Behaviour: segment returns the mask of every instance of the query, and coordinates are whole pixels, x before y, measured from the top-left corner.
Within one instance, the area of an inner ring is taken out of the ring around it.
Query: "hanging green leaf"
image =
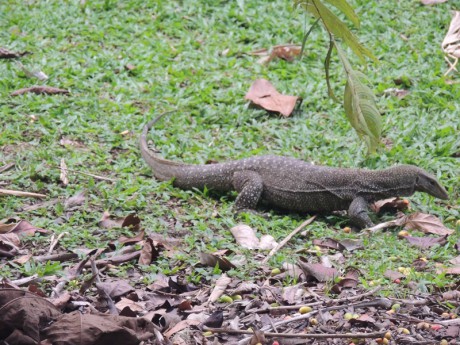
[[[326,1],[346,15],[346,16],[358,29],[360,26],[360,22],[358,17],[351,6],[350,6],[346,0],[324,0]]]
[[[376,57],[368,49],[361,45],[356,37],[348,28],[346,24],[342,21],[319,0],[296,0],[296,2],[302,6],[316,18],[321,20],[328,32],[332,33],[336,37],[341,38],[353,51],[361,60],[363,62],[365,62],[365,55],[375,61],[378,61]],[[345,14],[348,16],[355,12],[350,7],[351,11],[343,3],[346,3],[345,0],[325,0],[336,6],[340,9],[345,8]]]
[[[364,84],[367,80],[366,76],[361,72],[353,70],[344,53],[335,40],[334,43],[347,75],[347,82],[345,87],[344,100],[344,106],[345,112],[351,124],[359,136],[365,140],[369,152],[374,152],[380,143],[381,131],[382,127],[381,116],[377,108],[372,90]]]

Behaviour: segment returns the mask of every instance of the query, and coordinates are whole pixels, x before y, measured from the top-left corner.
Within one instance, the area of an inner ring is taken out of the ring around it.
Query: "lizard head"
[[[428,173],[421,169],[417,168],[417,172],[415,176],[415,191],[424,192],[433,196],[440,199],[448,199],[448,195],[446,190],[444,188],[437,180],[434,176]]]

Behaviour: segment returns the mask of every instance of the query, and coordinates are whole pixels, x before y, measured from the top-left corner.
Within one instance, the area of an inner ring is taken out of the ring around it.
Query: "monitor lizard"
[[[352,224],[362,228],[374,225],[368,214],[368,205],[377,200],[393,197],[410,196],[416,192],[424,192],[441,199],[448,199],[448,193],[433,175],[416,166],[410,165],[399,165],[381,170],[374,170],[347,168],[339,168],[315,165],[301,160],[285,156],[265,155],[213,164],[199,165],[172,161],[162,158],[147,147],[147,135],[152,126],[167,113],[163,113],[155,119],[146,124],[140,137],[140,150],[143,158],[152,169],[154,177],[161,181],[173,180],[173,185],[182,189],[205,188],[224,192],[235,190],[239,193],[235,202],[237,211],[254,210],[261,200],[268,205],[295,212],[320,213],[342,210],[347,210]]]

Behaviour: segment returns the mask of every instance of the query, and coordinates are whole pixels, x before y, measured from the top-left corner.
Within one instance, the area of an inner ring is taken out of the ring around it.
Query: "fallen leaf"
[[[257,237],[254,230],[250,227],[244,224],[239,224],[230,229],[230,230],[236,241],[240,245],[244,248],[251,249],[270,250],[277,246],[277,243],[272,235],[265,235],[261,236],[260,241]]]
[[[140,313],[144,311],[145,309],[145,302],[136,302],[127,298],[123,297],[122,297],[119,302],[118,301],[115,305],[118,311],[120,312],[124,309],[127,308],[131,311],[135,313]]]
[[[118,243],[125,244],[134,244],[143,241],[145,234],[144,230],[143,230],[135,236],[133,237],[120,236],[119,240],[118,238]]]
[[[388,278],[392,281],[395,281],[396,279],[400,279],[405,277],[405,275],[399,272],[390,270],[386,270],[384,274],[384,276]]]
[[[431,247],[437,244],[439,245],[443,245],[447,242],[446,238],[447,236],[435,238],[431,237],[419,237],[405,236],[404,238],[412,245],[422,249],[426,249]]]
[[[222,271],[227,271],[233,268],[236,268],[229,260],[223,257],[216,255],[200,252],[199,257],[200,255],[200,263],[205,266],[211,267],[215,267],[217,263],[219,267]]]
[[[441,271],[447,274],[458,275],[460,275],[460,265],[457,265],[452,267],[446,268],[445,268]]]
[[[234,237],[237,243],[244,248],[251,249],[257,249],[259,246],[259,240],[256,235],[254,230],[250,226],[243,224],[239,224],[234,227],[230,229],[230,231]]]
[[[64,208],[67,210],[68,210],[81,205],[84,203],[86,198],[85,193],[84,191],[80,191],[73,196],[67,199],[64,204]]]
[[[24,66],[21,62],[17,61],[17,64],[22,70],[26,75],[27,77],[32,78],[36,78],[42,81],[47,80],[48,78],[48,77],[44,72],[40,71],[36,71],[30,70]]]
[[[60,181],[62,182],[63,186],[67,186],[69,183],[69,181],[67,175],[68,172],[66,163],[65,162],[64,158],[61,158],[60,165]]]
[[[406,199],[401,199],[397,197],[393,197],[395,198],[391,198],[380,200],[376,202],[371,205],[371,209],[376,213],[390,211],[402,211],[408,209],[410,204],[408,200]]]
[[[249,100],[266,110],[274,112],[278,112],[285,116],[289,116],[291,114],[300,98],[295,96],[291,96],[285,95],[280,94],[268,80],[262,79],[257,79],[251,86],[248,92],[245,97],[245,99]]]
[[[0,224],[0,234],[3,233],[15,233],[19,235],[33,236],[36,232],[45,233],[49,232],[48,231],[34,226],[30,223],[26,221],[22,220],[16,223],[8,223],[11,220],[7,220],[7,223],[1,223]]]
[[[339,242],[331,238],[327,238],[323,239],[315,239],[312,241],[313,245],[314,245],[325,248],[336,250],[341,250],[341,251],[345,249]]]
[[[5,48],[0,47],[0,59],[5,59],[18,58],[31,53],[28,52],[23,52],[17,53],[19,52],[14,52]]]
[[[334,268],[325,267],[324,265],[316,263],[312,264],[301,260],[298,263],[300,267],[307,276],[312,276],[320,282],[324,282],[332,280],[339,275],[338,271]]]
[[[278,45],[271,48],[273,49],[265,49],[267,48],[257,50],[250,53],[250,55],[261,56],[261,57],[257,62],[261,64],[266,64],[276,58],[283,59],[287,61],[293,61],[296,56],[300,55],[301,50],[302,46],[301,45],[288,44],[284,45]]]
[[[208,299],[208,302],[212,303],[216,301],[222,296],[227,288],[231,281],[231,277],[230,279],[226,274],[222,274],[216,282],[215,286],[212,291]]]
[[[122,317],[124,316],[101,314],[83,314],[77,311],[71,313],[61,315],[52,325],[45,329],[44,338],[53,344],[82,344],[86,345],[111,344],[138,345],[142,339],[154,337],[155,326],[150,322],[142,318]]]
[[[32,86],[32,87],[20,89],[11,93],[10,95],[12,96],[16,96],[25,94],[29,93],[42,94],[52,95],[57,94],[67,94],[71,93],[67,90],[53,87],[45,86]]]
[[[98,283],[96,284],[98,288],[104,290],[111,298],[115,299],[119,297],[123,296],[135,290],[134,289],[128,282],[121,280],[119,281],[104,282]]]
[[[269,235],[262,235],[260,239],[259,248],[261,250],[270,250],[276,247],[278,244],[273,236]]]
[[[443,225],[441,221],[435,216],[418,212],[406,217],[405,224],[406,227],[413,230],[418,230],[427,233],[435,234],[443,236],[447,235],[451,235],[454,231],[449,229]]]
[[[388,95],[396,97],[399,99],[403,99],[404,98],[411,93],[410,92],[410,91],[403,89],[393,88],[389,88],[385,90],[382,92],[386,95]]]
[[[4,343],[13,344],[37,344],[41,338],[40,333],[42,326],[48,323],[61,314],[55,306],[45,299],[29,292],[21,290],[10,289],[0,290],[0,307],[1,311],[0,334]]]
[[[138,230],[140,226],[140,220],[136,213],[132,213],[125,217],[115,217],[111,216],[109,212],[105,211],[104,212],[101,219],[99,222],[99,226],[103,227],[108,229],[116,227],[127,227],[132,226],[132,230]]]
[[[224,320],[223,315],[223,311],[221,310],[219,310],[214,312],[204,321],[203,325],[212,328],[220,328],[222,325]]]
[[[450,66],[449,70],[444,74],[448,74],[451,70],[455,69],[455,67],[460,57],[460,11],[454,11],[454,15],[452,19],[447,33],[441,45],[442,49],[446,55],[454,60],[453,64],[449,59],[446,58]]]

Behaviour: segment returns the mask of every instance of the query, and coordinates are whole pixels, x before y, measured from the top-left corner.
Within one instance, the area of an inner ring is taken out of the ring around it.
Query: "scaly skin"
[[[239,193],[234,206],[239,210],[254,210],[260,201],[272,206],[296,212],[328,212],[338,210],[348,210],[351,222],[359,227],[369,227],[373,225],[368,215],[368,204],[383,198],[410,196],[416,192],[424,192],[441,199],[448,199],[447,192],[434,177],[418,167],[409,165],[401,165],[382,170],[353,169],[318,166],[290,157],[266,155],[208,165],[197,165],[181,163],[163,159],[147,147],[147,135],[149,130],[165,113],[146,125],[140,138],[140,147],[143,158],[152,169],[155,177],[161,181],[173,180],[173,185],[183,189],[206,188],[224,192],[234,190]]]

